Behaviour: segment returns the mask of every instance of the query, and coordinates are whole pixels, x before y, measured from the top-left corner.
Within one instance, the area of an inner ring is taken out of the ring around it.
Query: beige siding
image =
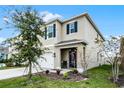
[[[88,68],[94,67],[99,65],[100,63],[101,62],[97,62],[97,53],[99,52],[100,46],[99,48],[98,44],[95,43],[95,39],[97,38],[97,35],[100,37],[97,32],[91,24],[87,19],[86,17],[85,20],[85,29],[84,27],[85,31],[84,34],[85,32],[85,39],[88,43],[88,44],[86,48],[86,53],[88,54],[86,54],[88,62]]]
[[[62,25],[62,41],[70,40],[75,39],[83,39],[83,35],[84,31],[83,32],[84,24],[84,17],[80,17],[82,18],[78,18],[74,20],[67,22]],[[66,28],[67,24],[74,22],[77,21],[78,23],[77,27],[78,25],[78,32],[74,33],[66,34],[67,30]]]
[[[56,37],[48,38],[46,40],[43,38],[41,38],[41,40],[44,46],[51,46],[58,42],[60,42],[62,37],[61,36],[61,32],[62,28],[61,30],[62,26],[61,23],[57,21],[55,21],[51,23],[46,25],[46,27],[53,24],[56,24]]]

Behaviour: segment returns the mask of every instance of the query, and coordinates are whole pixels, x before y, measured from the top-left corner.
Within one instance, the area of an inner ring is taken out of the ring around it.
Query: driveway
[[[10,78],[17,77],[29,74],[27,72],[29,71],[25,71],[25,68],[16,68],[12,69],[0,70],[0,80],[6,79]],[[61,71],[61,75],[62,74],[71,70],[65,69],[64,69]],[[38,69],[38,72],[45,71],[48,69],[43,68],[43,70]],[[36,73],[37,72],[35,68],[33,68],[32,71],[32,73]],[[50,72],[56,73],[56,70],[49,69]]]
[[[27,70],[24,74],[25,68],[14,68],[16,69],[12,69],[0,70],[0,80],[5,79],[16,77],[26,75],[27,74]],[[36,73],[37,72],[33,67],[33,69],[32,73]]]

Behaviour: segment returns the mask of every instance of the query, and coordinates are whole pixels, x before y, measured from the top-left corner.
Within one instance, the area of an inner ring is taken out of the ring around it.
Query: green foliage
[[[68,76],[68,72],[65,72],[63,75],[63,79],[67,79],[69,75]]]
[[[2,63],[3,63],[8,67],[13,67],[14,65],[14,63],[13,63],[11,58],[7,59],[2,60],[1,64]]]
[[[75,68],[73,68],[72,71],[73,74],[78,74],[78,70]]]
[[[124,70],[124,37],[122,37],[121,40],[120,52],[121,56],[121,63],[120,67],[123,72]]]
[[[44,27],[44,23],[42,19],[42,18],[39,17],[38,13],[34,10],[28,7],[23,10],[15,10],[15,13],[12,14],[11,17],[13,25],[19,32],[19,35],[13,38],[8,39],[6,42],[10,44],[10,47],[13,47],[13,51],[19,51],[17,52],[12,54],[12,58],[13,62],[14,62],[19,65],[21,63],[27,62],[27,67],[29,67],[29,79],[31,79],[32,73],[32,65],[36,67],[37,67],[37,65],[40,67],[38,62],[37,61],[38,58],[43,58],[42,55],[44,54],[44,50],[46,49],[42,48],[42,43],[39,38],[44,36],[44,32],[40,29],[43,27]]]

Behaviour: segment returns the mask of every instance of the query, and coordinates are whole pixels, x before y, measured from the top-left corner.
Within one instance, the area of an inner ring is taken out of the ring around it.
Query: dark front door
[[[73,49],[69,49],[69,68],[76,68],[77,66],[76,62],[77,60],[77,52],[76,48],[71,48]]]

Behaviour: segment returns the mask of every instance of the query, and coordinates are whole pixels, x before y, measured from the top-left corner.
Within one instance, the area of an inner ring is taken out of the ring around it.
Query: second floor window
[[[53,26],[51,25],[52,26],[48,26],[47,30],[48,36],[48,38],[52,38],[53,36]]]
[[[78,32],[77,31],[77,21],[69,24],[67,24],[67,34],[72,33]]]
[[[49,38],[56,37],[56,24],[52,24],[54,25],[49,25],[49,26],[45,28],[45,39]]]

